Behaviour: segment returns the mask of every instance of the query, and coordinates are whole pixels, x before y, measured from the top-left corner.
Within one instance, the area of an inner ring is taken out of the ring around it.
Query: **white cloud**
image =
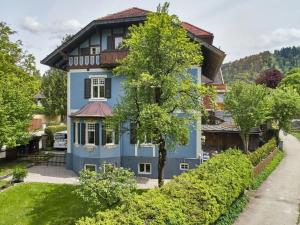
[[[38,18],[32,17],[25,17],[23,21],[21,22],[21,26],[23,29],[33,33],[36,33],[42,31],[42,26],[38,20],[36,19]]]
[[[70,20],[59,21],[55,21],[49,28],[49,32],[55,33],[58,34],[65,33],[63,34],[69,33],[73,33],[77,31],[81,28],[81,25],[79,21],[75,19],[68,19]]]
[[[261,45],[268,47],[276,47],[282,45],[290,45],[290,46],[300,42],[300,29],[296,28],[280,28],[276,29],[267,34],[260,35]]]

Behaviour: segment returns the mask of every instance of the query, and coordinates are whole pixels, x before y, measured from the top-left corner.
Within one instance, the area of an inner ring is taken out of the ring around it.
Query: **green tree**
[[[295,116],[299,115],[300,109],[300,97],[296,90],[291,87],[285,87],[281,88],[277,88],[276,90],[272,91],[272,100],[273,104],[271,115],[272,119],[278,124],[279,130],[282,129],[286,131],[287,133],[290,129],[291,125],[291,120],[296,117]]]
[[[45,73],[42,79],[42,83],[41,87],[42,91],[46,98],[42,99],[42,103],[45,109],[46,114],[51,115],[61,115],[61,119],[62,123],[66,118],[67,112],[67,72],[54,68],[52,68],[45,72]]]
[[[100,210],[104,210],[118,205],[131,198],[135,192],[137,187],[136,182],[134,178],[134,173],[128,170],[121,167],[114,167],[111,165],[107,164],[104,171],[98,173],[93,171],[85,170],[81,170],[79,179],[80,183],[76,191],[79,196],[85,202],[91,213]]]
[[[133,26],[129,28],[129,37],[125,41],[123,47],[129,48],[129,54],[122,60],[120,64],[114,71],[117,75],[124,75],[125,78],[122,84],[124,89],[124,95],[121,99],[120,103],[114,108],[114,118],[119,122],[130,121],[136,124],[138,140],[142,140],[146,134],[148,138],[158,145],[159,154],[158,161],[158,178],[159,186],[163,185],[164,175],[164,167],[166,159],[167,150],[173,150],[175,145],[187,143],[189,134],[190,125],[198,119],[200,113],[203,108],[199,101],[200,97],[209,94],[208,89],[196,83],[188,72],[188,69],[193,65],[199,65],[202,60],[199,44],[193,42],[188,38],[187,33],[181,26],[181,23],[176,15],[169,15],[167,11],[169,4],[165,3],[162,7],[159,5],[156,13],[150,13],[147,18],[144,24]],[[184,116],[177,116],[179,110]]]
[[[33,56],[28,54],[22,50],[20,41],[13,42],[9,39],[15,32],[10,29],[5,23],[0,22],[0,107],[0,149],[4,145],[8,147],[13,147],[19,144],[26,143],[29,135],[28,130],[28,126],[31,120],[35,105],[33,97],[37,92],[40,84],[34,62]]]
[[[300,68],[295,68],[291,70],[290,70],[285,76],[282,80],[279,85],[281,87],[290,87],[296,90],[300,96]]]
[[[249,134],[252,128],[256,127],[260,125],[267,120],[271,110],[271,101],[266,87],[259,85],[239,81],[234,83],[229,87],[229,91],[226,93],[224,101],[225,105],[225,110],[231,113],[233,119],[235,123],[239,128],[241,137],[244,145],[244,149],[247,154],[248,152],[249,138]]]

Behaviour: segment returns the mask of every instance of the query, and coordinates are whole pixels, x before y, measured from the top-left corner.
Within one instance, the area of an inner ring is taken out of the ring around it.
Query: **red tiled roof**
[[[112,107],[107,104],[103,102],[90,102],[84,106],[79,110],[71,115],[71,116],[76,117],[105,117],[112,116]]]
[[[196,36],[213,36],[213,34],[209,32],[198,27],[186,22],[182,22],[181,26],[185,29],[190,32]]]
[[[110,14],[106,16],[100,18],[97,20],[110,20],[117,19],[128,18],[133,17],[146,16],[150,11],[142,9],[135,7],[134,7],[116,13]]]
[[[134,17],[141,17],[145,16],[152,11],[145,10],[135,7],[134,7],[116,13],[110,14],[106,16],[100,18],[97,20],[110,20],[127,18]],[[186,22],[182,22],[182,27],[191,33],[198,37],[203,37],[212,38],[213,36],[213,34],[209,32],[191,24]]]

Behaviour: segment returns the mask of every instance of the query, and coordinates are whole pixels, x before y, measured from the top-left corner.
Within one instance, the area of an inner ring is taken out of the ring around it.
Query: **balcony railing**
[[[112,66],[116,65],[118,61],[125,57],[127,55],[128,51],[127,51],[121,50],[123,51],[107,51],[101,52],[101,54],[96,55],[76,56],[70,56],[68,62],[68,66],[73,68],[80,67],[87,67],[106,66]]]

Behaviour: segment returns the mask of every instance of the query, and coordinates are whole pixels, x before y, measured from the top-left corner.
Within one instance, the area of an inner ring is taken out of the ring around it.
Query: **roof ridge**
[[[136,7],[133,7],[129,8],[122,10],[118,12],[113,13],[105,15],[105,16],[98,18],[96,19],[98,20],[107,19],[105,18],[109,17],[119,14],[132,10],[138,10],[145,13],[153,12],[148,10],[147,10]]]
[[[182,23],[184,23],[195,28],[207,33],[210,35],[212,35],[214,34],[204,29],[194,25],[188,22],[182,21]]]

